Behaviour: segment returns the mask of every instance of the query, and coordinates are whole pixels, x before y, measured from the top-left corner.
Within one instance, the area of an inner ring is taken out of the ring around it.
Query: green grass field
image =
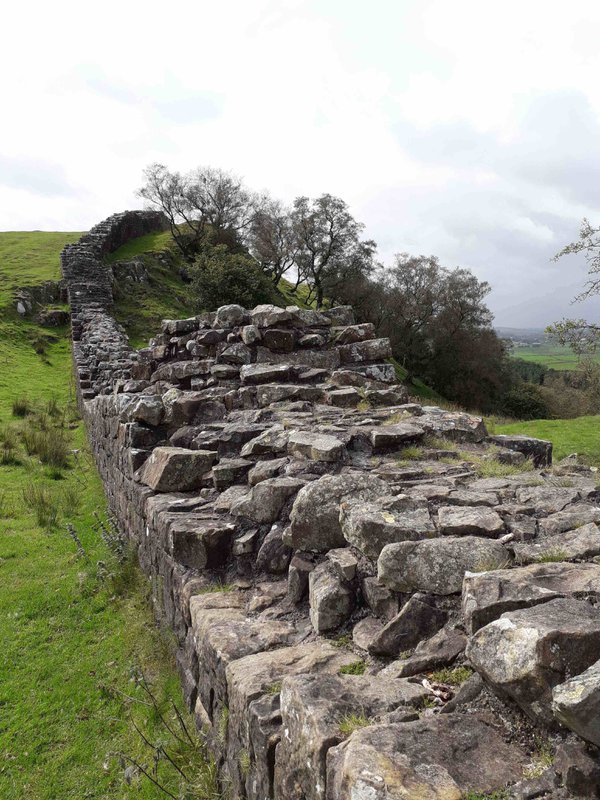
[[[213,771],[197,742],[183,744],[167,731],[138,678],[141,669],[149,679],[160,710],[177,733],[177,722],[170,703],[173,698],[181,707],[179,684],[169,638],[155,627],[148,600],[146,581],[130,562],[121,567],[94,527],[94,513],[107,514],[103,489],[87,447],[85,433],[75,411],[68,330],[44,329],[19,319],[8,303],[12,288],[58,277],[58,254],[65,242],[76,238],[77,234],[0,234],[0,270],[3,298],[0,308],[0,638],[3,644],[0,661],[0,797],[4,800],[131,800],[157,800],[166,796],[126,760],[130,757],[152,772],[155,753],[134,729],[132,719],[152,743],[159,743],[193,781],[184,781],[163,755],[159,760],[156,777],[175,797],[216,798]],[[61,468],[42,462],[40,455],[26,452],[31,433],[68,439],[71,452]],[[22,418],[13,415],[13,401],[26,396],[33,412]],[[43,520],[31,499],[41,492],[51,513]],[[86,555],[79,554],[65,524],[72,524],[82,543]],[[189,731],[194,731],[192,720],[185,714]]]
[[[501,434],[520,433],[534,437],[552,441],[554,446],[554,460],[557,461],[575,452],[584,460],[591,465],[600,466],[600,415],[585,416],[572,419],[523,421],[504,425],[495,425],[495,432]]]
[[[577,356],[567,347],[554,343],[546,342],[537,347],[524,347],[514,348],[511,353],[512,357],[539,364],[557,370],[575,370],[579,368]],[[596,359],[600,364],[600,353],[596,355]]]

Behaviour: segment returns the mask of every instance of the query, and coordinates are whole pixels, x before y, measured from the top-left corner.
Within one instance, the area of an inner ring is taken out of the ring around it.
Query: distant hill
[[[510,339],[514,341],[527,342],[537,342],[544,341],[546,337],[545,330],[544,328],[527,328],[505,327],[496,326],[495,331],[500,338]]]

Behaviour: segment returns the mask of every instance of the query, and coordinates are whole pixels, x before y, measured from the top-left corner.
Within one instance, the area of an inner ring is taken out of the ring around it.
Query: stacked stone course
[[[166,320],[147,348],[135,352],[111,314],[111,279],[103,258],[129,238],[165,227],[160,214],[127,212],[111,217],[63,252],[63,272],[71,302],[75,367],[81,408],[112,510],[127,533],[150,580],[157,616],[176,633],[183,693],[216,757],[223,783],[232,798],[395,800],[399,798],[460,798],[469,791],[485,793],[511,786],[512,797],[570,797],[574,758],[580,770],[594,775],[595,754],[575,748],[562,772],[549,770],[539,794],[526,774],[527,749],[513,732],[521,723],[559,732],[565,724],[590,744],[600,745],[596,719],[576,701],[579,679],[593,705],[599,698],[600,597],[600,509],[595,476],[569,463],[551,475],[551,445],[525,437],[489,437],[481,418],[413,403],[396,379],[388,340],[376,338],[372,325],[357,325],[348,306],[322,311],[264,306],[248,310],[232,304],[187,320]],[[459,691],[429,681],[431,670],[469,662],[507,705],[499,715],[489,713],[495,701],[476,672]],[[488,458],[519,465],[527,457],[534,462],[531,471],[508,478],[478,478],[473,463]],[[402,459],[405,447],[420,447],[417,460]],[[539,564],[540,556],[563,553],[550,564]]]

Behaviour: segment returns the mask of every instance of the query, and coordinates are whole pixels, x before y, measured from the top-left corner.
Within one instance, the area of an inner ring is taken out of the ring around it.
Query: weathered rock
[[[464,535],[498,537],[504,530],[504,524],[502,518],[493,510],[489,508],[460,506],[445,506],[438,509],[438,523],[441,533],[453,536]]]
[[[363,579],[361,586],[363,597],[367,605],[377,617],[387,620],[391,620],[399,612],[399,601],[397,596],[395,595],[375,577],[367,577]]]
[[[133,406],[129,414],[131,420],[147,424],[147,425],[156,426],[160,425],[164,416],[164,406],[161,398],[153,395],[149,396],[143,396],[134,402]]]
[[[419,501],[407,499],[406,508],[397,510],[385,500],[374,502],[351,501],[342,503],[340,513],[340,522],[343,535],[347,542],[357,548],[369,558],[377,559],[384,546],[391,543],[409,540],[414,541],[434,536],[436,531],[427,508],[422,506]]]
[[[495,435],[489,437],[490,442],[507,449],[514,450],[523,454],[527,458],[532,460],[534,467],[538,468],[552,465],[552,443],[548,441],[533,438],[521,435]]]
[[[238,365],[246,365],[250,364],[252,357],[251,351],[245,344],[238,342],[230,345],[221,352],[219,356],[219,360],[227,364]]]
[[[346,326],[341,328],[335,327],[331,330],[334,339],[337,344],[342,345],[350,344],[367,340],[375,339],[375,326],[371,323],[362,323],[364,324]]]
[[[228,304],[230,305],[221,306],[216,313],[213,325],[216,328],[229,328],[238,326],[243,324],[247,313],[243,307],[235,304]]]
[[[397,660],[385,667],[381,674],[396,678],[407,677],[434,670],[451,665],[455,660],[465,649],[467,642],[467,638],[463,632],[457,628],[445,627],[428,639],[422,641],[417,645],[413,654],[406,658]]]
[[[366,391],[364,398],[369,404],[376,407],[383,406],[397,406],[406,403],[408,396],[407,390],[403,387],[398,386],[396,389],[371,389]]]
[[[486,437],[487,433],[483,419],[459,412],[450,412],[439,409],[424,409],[425,413],[419,417],[419,424],[423,426],[428,433],[457,442],[480,442]]]
[[[290,433],[288,440],[288,452],[293,455],[317,461],[334,462],[339,460],[343,455],[345,451],[345,447],[342,441],[333,436],[305,431],[294,431]]]
[[[568,505],[574,502],[579,498],[579,492],[575,489],[551,487],[519,487],[516,492],[516,498],[518,503],[533,506],[536,513],[549,514],[561,511]]]
[[[380,620],[373,616],[369,616],[360,620],[354,627],[352,633],[353,644],[367,652],[372,642],[380,635],[384,625]]]
[[[369,647],[369,652],[376,655],[391,656],[397,656],[401,652],[412,648],[421,641],[439,630],[447,621],[447,612],[439,609],[424,595],[416,592],[406,603],[396,617],[386,624],[380,633],[371,643]]]
[[[342,364],[369,362],[383,360],[392,357],[392,352],[389,339],[384,338],[374,339],[339,346],[338,349]]]
[[[566,796],[567,800],[574,798],[596,800],[600,795],[600,760],[597,754],[592,755],[582,741],[575,742],[561,742],[556,748],[553,766],[560,785],[568,792]]]
[[[331,405],[339,407],[355,407],[362,399],[361,395],[355,388],[350,387],[341,389],[328,391],[328,398]]]
[[[544,563],[518,568],[466,574],[463,583],[462,610],[468,632],[473,633],[508,611],[530,607],[554,599],[567,596],[600,598],[600,566],[590,564]]]
[[[282,542],[282,528],[278,525],[274,525],[265,538],[258,552],[256,560],[256,569],[259,571],[264,571],[275,574],[281,574],[286,572],[292,555],[292,550]]]
[[[464,536],[466,537],[450,537],[412,542],[404,542],[386,545],[378,558],[378,579],[392,590],[402,592],[421,591],[444,595],[460,592],[465,572],[484,571],[494,567],[498,568],[510,562],[510,556],[506,550],[499,542],[481,537]]]
[[[446,496],[447,503],[460,506],[495,506],[499,505],[499,499],[497,494],[491,492],[473,491],[470,489],[460,489],[449,491]]]
[[[320,642],[281,648],[244,657],[227,666],[228,725],[223,725],[224,732],[223,739],[227,744],[227,759],[228,777],[233,795],[246,795],[253,800],[274,797],[273,766],[275,759],[275,749],[279,741],[281,732],[281,713],[273,714],[273,706],[267,701],[286,677],[307,674],[318,676],[337,673],[342,666],[353,662],[357,656],[325,643]],[[240,754],[245,751],[249,756],[247,768],[242,769],[240,765]],[[275,709],[279,712],[279,696],[277,692]]]
[[[280,454],[286,452],[289,433],[280,425],[276,425],[246,442],[241,451],[241,457],[246,457],[262,455],[271,453]]]
[[[214,568],[224,565],[231,551],[232,540],[235,532],[235,524],[220,520],[210,520],[195,518],[186,514],[176,514],[181,519],[175,519],[169,526],[169,551],[177,562],[189,568],[200,570],[206,567]]]
[[[293,351],[295,342],[294,331],[287,329],[268,328],[264,333],[262,339],[265,346],[276,352],[288,353]]]
[[[581,502],[573,505],[566,509],[539,520],[539,528],[541,534],[549,536],[578,528],[590,523],[600,523],[600,507],[589,503]]]
[[[583,672],[596,661],[600,646],[600,615],[588,602],[559,598],[537,606],[507,613],[476,632],[467,645],[467,656],[474,667],[495,690],[510,697],[535,721],[550,725],[553,721],[551,706],[553,688],[570,676]]]
[[[261,384],[289,380],[291,376],[291,366],[284,364],[279,365],[273,364],[249,364],[241,367],[240,372],[240,377],[243,384]]]
[[[265,304],[257,306],[249,312],[253,324],[259,328],[266,328],[278,325],[291,319],[291,314],[288,310],[269,304]]]
[[[499,790],[521,777],[525,761],[518,748],[505,742],[500,732],[486,719],[473,715],[457,714],[423,717],[415,721],[389,725],[379,724],[360,729],[343,743],[329,750],[327,757],[327,800],[405,800],[421,798],[429,800],[460,800],[470,792],[484,794]]]
[[[248,483],[253,486],[267,479],[277,477],[289,462],[287,457],[260,461],[252,468],[248,474]]]
[[[309,575],[315,567],[314,562],[306,555],[297,553],[292,558],[289,566],[288,575],[288,597],[292,603],[299,603],[305,595],[308,589],[308,581]]]
[[[590,523],[570,532],[544,537],[540,537],[534,541],[525,543],[515,543],[513,547],[516,559],[520,562],[525,564],[547,560],[556,560],[567,561],[573,559],[585,559],[600,555],[600,530],[596,524]]]
[[[276,755],[275,774],[275,796],[287,800],[318,800],[326,796],[326,756],[329,749],[345,739],[340,727],[351,718],[362,717],[374,721],[383,715],[400,708],[415,707],[421,702],[424,695],[422,687],[405,681],[398,681],[372,676],[368,679],[349,675],[330,675],[316,676],[304,675],[285,679],[281,692],[282,738]]]
[[[162,492],[179,491],[189,491],[200,486],[205,472],[210,469],[217,456],[216,452],[170,447],[156,447],[142,468],[140,475],[141,481],[156,491]]]
[[[420,424],[413,422],[401,422],[396,424],[375,428],[371,430],[370,437],[373,448],[377,451],[393,448],[397,448],[403,445],[420,440],[424,436],[425,430]]]
[[[257,326],[253,325],[245,325],[241,330],[241,336],[243,343],[249,346],[256,343],[256,342],[260,341],[261,337],[260,331]]]
[[[267,479],[257,484],[242,498],[233,503],[230,510],[233,515],[246,517],[259,524],[272,523],[278,518],[287,500],[299,491],[305,483],[300,480],[288,477]]]
[[[294,503],[290,517],[292,542],[295,549],[322,552],[338,547],[343,547],[346,543],[339,520],[340,504],[348,498],[368,500],[388,494],[390,490],[384,482],[366,473],[355,472],[337,476],[325,476],[301,489]]]
[[[600,747],[600,661],[596,661],[585,671],[554,687],[552,694],[553,700],[552,707],[555,717],[561,722],[586,740]]]
[[[253,466],[253,462],[239,458],[237,459],[222,459],[212,470],[213,482],[216,489],[220,491],[235,483],[244,483],[247,474]]]
[[[342,579],[348,581],[352,581],[355,577],[358,564],[358,561],[349,548],[339,548],[331,550],[327,553],[327,558],[332,564]]]
[[[330,562],[323,562],[314,569],[309,575],[309,589],[310,619],[316,632],[321,633],[334,630],[344,623],[350,615],[354,606],[354,593],[347,581],[343,580]]]

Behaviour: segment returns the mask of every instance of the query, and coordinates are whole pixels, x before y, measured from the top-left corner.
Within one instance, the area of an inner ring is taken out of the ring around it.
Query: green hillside
[[[507,434],[520,433],[534,437],[552,441],[554,446],[554,460],[557,461],[573,453],[577,453],[581,459],[594,466],[600,466],[600,416],[594,415],[570,419],[525,421],[495,426],[495,433]]]
[[[185,784],[190,797],[215,798],[213,772],[199,747],[183,746],[166,730],[140,682],[140,669],[149,681],[161,712],[176,727],[171,698],[181,706],[179,685],[168,640],[156,629],[146,594],[146,583],[129,559],[121,566],[98,533],[95,513],[106,523],[106,501],[75,406],[68,329],[46,329],[19,319],[9,301],[14,288],[59,278],[59,253],[65,243],[78,238],[78,233],[0,233],[0,637],[3,643],[0,665],[0,796],[5,800],[123,800],[129,798],[156,800],[166,795],[140,774],[128,758],[151,770],[154,754],[134,728],[132,719],[151,742],[161,742],[171,757],[200,781],[195,788]],[[158,780],[176,796],[184,781],[163,756],[158,762]],[[66,530],[70,523],[83,549],[82,553]]]

